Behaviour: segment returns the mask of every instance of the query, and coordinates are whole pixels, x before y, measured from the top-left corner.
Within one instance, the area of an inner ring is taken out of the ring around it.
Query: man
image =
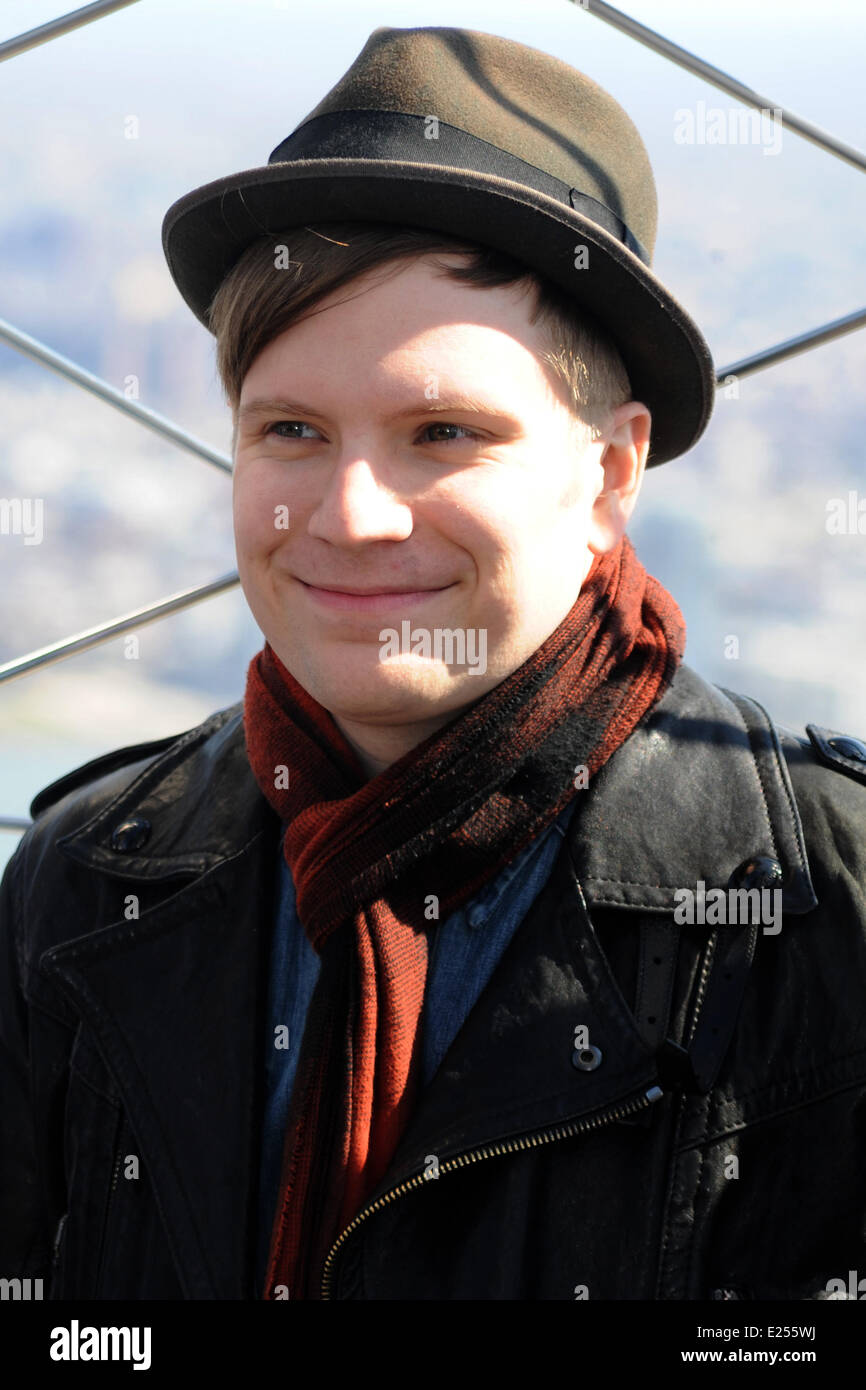
[[[625,111],[586,77],[550,56],[494,36],[454,29],[378,29],[335,88],[261,168],[197,189],[169,210],[163,233],[168,263],[186,301],[213,333],[235,429],[234,527],[243,592],[267,640],[249,668],[243,702],[182,736],[113,753],[45,789],[3,883],[3,1271],[47,1280],[52,1297],[163,1299],[816,1299],[845,1296],[849,1270],[864,1269],[866,1030],[858,991],[866,969],[864,744],[810,725],[806,737],[778,730],[753,700],[713,688],[682,663],[684,629],[676,602],[644,571],[625,534],[645,470],[681,455],[705,429],[715,389],[710,354],[697,328],[651,272],[656,200],[647,154]]]

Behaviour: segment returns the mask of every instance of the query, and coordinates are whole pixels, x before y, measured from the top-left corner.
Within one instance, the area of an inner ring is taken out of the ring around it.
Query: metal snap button
[[[572,1055],[573,1065],[578,1069],[584,1071],[594,1071],[601,1063],[603,1054],[597,1046],[589,1045],[579,1048],[575,1048]]]
[[[855,761],[866,762],[866,746],[861,740],[848,736],[839,736],[828,740],[829,747],[843,756]]]
[[[728,887],[747,890],[758,889],[758,890],[780,888],[783,882],[784,874],[781,863],[776,859],[765,856],[755,856],[740,865],[731,875]]]
[[[142,848],[150,838],[151,830],[151,825],[148,820],[140,816],[134,816],[120,823],[113,829],[110,842],[112,849],[118,852],[133,852]]]

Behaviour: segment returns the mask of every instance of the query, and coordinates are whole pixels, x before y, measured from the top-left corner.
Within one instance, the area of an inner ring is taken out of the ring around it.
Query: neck
[[[451,710],[446,713],[423,721],[393,726],[376,726],[347,720],[334,714],[334,720],[343,735],[356,753],[369,779],[377,776],[455,717],[458,711]]]

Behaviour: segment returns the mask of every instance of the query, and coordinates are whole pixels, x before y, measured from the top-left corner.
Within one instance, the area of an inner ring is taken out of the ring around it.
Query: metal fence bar
[[[138,1],[139,0],[95,0],[95,2],[0,43],[0,61],[10,58],[52,39],[75,29]]]
[[[240,583],[238,573],[234,571],[216,580],[173,595],[157,603],[137,610],[6,663],[0,666],[0,683],[9,681],[74,654],[94,647],[125,631],[136,628],[183,609],[235,586]]]
[[[23,831],[29,828],[32,823],[31,819],[6,816],[0,818],[0,832],[5,831]]]
[[[851,164],[862,171],[866,171],[866,154],[842,141],[750,88],[602,0],[570,0],[574,4],[732,96],[748,105],[767,112],[777,112],[784,126],[831,154]]]
[[[64,356],[19,330],[5,320],[0,319],[0,340],[47,366],[163,437],[228,473],[232,473],[232,460],[156,412],[128,398],[117,389]]]
[[[717,385],[722,385],[727,376],[742,377],[853,331],[866,325],[866,309],[861,309],[825,325],[785,341],[718,370],[716,375]]]

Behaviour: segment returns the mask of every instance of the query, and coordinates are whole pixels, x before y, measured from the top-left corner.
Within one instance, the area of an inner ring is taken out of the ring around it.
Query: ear
[[[605,443],[600,462],[604,477],[592,508],[587,545],[592,554],[601,554],[613,548],[624,533],[639,494],[649,450],[651,414],[642,402],[632,401],[621,406],[615,411],[603,436]]]

